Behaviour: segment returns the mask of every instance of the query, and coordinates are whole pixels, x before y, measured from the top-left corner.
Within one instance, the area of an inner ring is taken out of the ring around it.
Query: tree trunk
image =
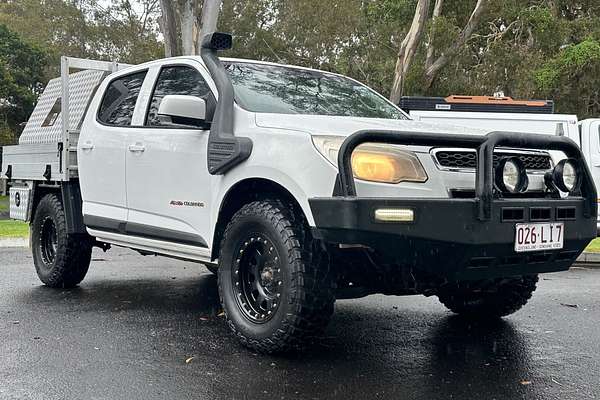
[[[470,38],[477,27],[484,12],[491,3],[492,0],[478,0],[476,5],[467,23],[464,28],[460,33],[456,41],[425,70],[425,80],[426,88],[430,88],[433,82],[442,68],[447,65],[447,64],[453,56],[457,54]]]
[[[426,58],[425,63],[425,69],[428,69],[433,63],[434,56],[435,52],[434,40],[435,30],[435,24],[436,20],[441,14],[442,9],[444,0],[436,0],[432,16],[430,33],[428,41]]]
[[[423,30],[427,20],[429,8],[430,0],[419,0],[417,5],[412,23],[409,30],[401,44],[398,54],[395,69],[394,78],[390,94],[390,99],[393,103],[398,104],[402,95],[405,78],[410,67],[416,51],[418,47]]]
[[[162,14],[160,21],[160,25],[164,38],[165,57],[171,57],[181,55],[178,43],[178,36],[177,23],[175,15],[175,6],[173,0],[160,0],[160,6]]]
[[[182,55],[191,55],[195,54],[195,42],[196,36],[194,35],[195,31],[197,7],[197,0],[185,0],[182,5],[181,16],[181,26],[182,48]]]
[[[199,29],[198,34],[197,41],[198,45],[196,49],[197,54],[201,53],[200,52],[200,45],[205,35],[215,32],[217,29],[217,24],[221,6],[223,0],[205,0],[202,8],[201,29]]]

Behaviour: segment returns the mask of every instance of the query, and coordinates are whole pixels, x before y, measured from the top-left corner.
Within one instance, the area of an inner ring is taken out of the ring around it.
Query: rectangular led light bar
[[[401,209],[385,208],[380,209],[375,209],[375,220],[383,222],[414,222],[414,211],[411,209]]]

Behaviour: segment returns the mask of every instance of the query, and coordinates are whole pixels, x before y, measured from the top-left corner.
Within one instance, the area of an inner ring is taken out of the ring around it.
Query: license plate
[[[515,252],[524,252],[546,250],[563,249],[564,229],[564,223],[538,223],[536,224],[516,224],[515,247]]]

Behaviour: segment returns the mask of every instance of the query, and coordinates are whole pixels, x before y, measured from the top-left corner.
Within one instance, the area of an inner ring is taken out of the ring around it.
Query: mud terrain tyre
[[[92,247],[92,241],[89,236],[80,234],[76,235],[67,233],[66,217],[62,203],[56,194],[47,194],[38,203],[31,227],[31,241],[34,264],[39,278],[45,285],[55,288],[71,288],[77,286],[84,278],[88,270],[91,259]]]
[[[246,204],[234,215],[226,228],[221,244],[218,273],[219,293],[228,324],[241,343],[250,348],[263,353],[283,352],[302,348],[324,330],[333,312],[335,299],[327,255],[320,243],[312,239],[305,220],[299,217],[287,206],[276,200],[263,200]]]
[[[438,294],[439,301],[455,313],[469,317],[482,318],[498,318],[512,314],[524,306],[532,296],[538,281],[538,275],[532,275],[515,278],[506,278],[448,285],[442,288]]]

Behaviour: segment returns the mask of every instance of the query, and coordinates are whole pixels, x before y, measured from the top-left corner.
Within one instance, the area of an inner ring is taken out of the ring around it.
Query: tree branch
[[[198,47],[196,50],[198,55],[200,51],[200,46],[201,42],[205,35],[215,32],[217,28],[217,24],[221,6],[222,4],[222,0],[204,0],[202,10],[201,27],[198,31],[197,37]]]
[[[182,55],[191,55],[195,54],[195,28],[196,22],[197,0],[185,0],[182,5],[181,16],[181,27],[182,49]]]
[[[438,73],[450,60],[453,56],[457,54],[471,36],[478,25],[483,14],[491,3],[491,0],[478,0],[476,5],[469,19],[464,28],[460,33],[456,41],[442,54],[437,58],[435,62],[426,69],[425,74],[426,87],[430,88]]]
[[[441,14],[443,6],[443,0],[436,0],[432,16],[431,22],[431,26],[428,43],[427,44],[427,51],[425,63],[425,69],[427,69],[433,64],[433,60],[435,51],[434,42],[435,26],[436,20]]]
[[[167,57],[172,57],[180,54],[177,37],[178,34],[177,29],[177,23],[175,17],[175,12],[174,5],[172,0],[160,0],[160,4],[162,12],[162,15],[160,19],[160,26],[164,37],[165,55]]]
[[[397,57],[394,78],[390,94],[390,99],[393,103],[398,104],[402,95],[404,80],[412,62],[414,55],[419,44],[422,33],[428,17],[430,0],[419,0],[415,12],[411,26],[400,46]]]

